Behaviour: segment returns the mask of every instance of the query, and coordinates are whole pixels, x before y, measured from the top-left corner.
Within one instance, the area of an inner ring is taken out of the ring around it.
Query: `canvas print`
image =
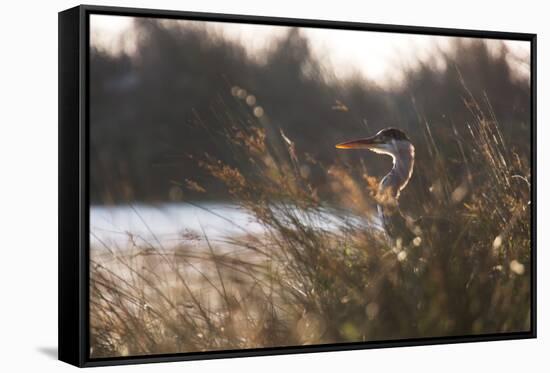
[[[89,357],[100,358],[398,340],[524,332],[531,331],[531,161],[532,143],[530,42],[521,41],[273,25],[91,14],[89,25]]]

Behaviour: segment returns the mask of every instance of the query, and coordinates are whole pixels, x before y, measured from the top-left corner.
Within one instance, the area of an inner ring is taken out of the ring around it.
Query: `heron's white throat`
[[[377,144],[369,147],[370,150],[378,154],[388,155],[392,158],[393,166],[389,173],[384,177],[380,183],[378,193],[381,195],[390,196],[397,200],[399,197],[400,193],[406,186],[412,176],[414,165],[415,149],[411,142],[404,140],[393,140],[389,143]]]

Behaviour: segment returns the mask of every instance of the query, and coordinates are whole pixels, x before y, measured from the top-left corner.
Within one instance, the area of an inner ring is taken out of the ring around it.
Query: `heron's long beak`
[[[374,147],[379,144],[381,142],[377,139],[378,138],[374,136],[372,137],[362,139],[354,140],[337,144],[335,148],[342,149],[370,149]]]

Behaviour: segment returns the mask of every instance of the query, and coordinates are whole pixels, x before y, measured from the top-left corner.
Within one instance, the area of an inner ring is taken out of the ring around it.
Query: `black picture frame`
[[[536,276],[536,183],[537,179],[536,150],[536,34],[426,27],[376,24],[350,22],[217,14],[163,10],[81,5],[59,13],[59,101],[59,245],[58,250],[59,272],[59,335],[59,360],[81,367],[177,361],[318,352],[393,347],[536,338]],[[531,46],[531,129],[532,133],[531,154],[532,178],[531,199],[532,203],[531,216],[532,254],[531,259],[531,330],[527,332],[507,333],[367,342],[253,349],[93,359],[89,357],[88,299],[89,295],[89,222],[88,143],[89,125],[89,17],[93,14],[114,15],[191,20],[308,27],[386,32],[409,34],[423,34],[528,41]]]

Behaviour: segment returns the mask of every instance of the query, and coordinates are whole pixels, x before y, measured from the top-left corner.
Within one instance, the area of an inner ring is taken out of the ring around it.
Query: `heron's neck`
[[[379,193],[396,200],[399,198],[400,192],[404,189],[411,178],[414,166],[414,160],[415,152],[414,147],[409,141],[400,141],[394,143],[392,147],[388,150],[387,154],[391,156],[393,160],[393,166],[391,170],[382,180],[379,187]]]

